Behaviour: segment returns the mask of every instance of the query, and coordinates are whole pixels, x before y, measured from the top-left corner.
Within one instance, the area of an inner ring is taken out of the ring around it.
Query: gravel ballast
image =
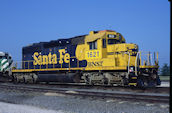
[[[0,95],[0,113],[23,113],[24,110],[24,113],[60,113],[169,113],[169,104],[155,103],[139,102],[119,100],[115,99],[102,99],[87,97],[76,96],[72,96],[55,93],[48,93],[30,92],[12,91],[6,90],[2,90],[1,88]]]

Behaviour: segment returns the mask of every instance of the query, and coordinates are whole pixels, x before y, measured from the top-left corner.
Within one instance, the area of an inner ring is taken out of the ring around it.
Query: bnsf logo
[[[47,55],[41,55],[37,52],[36,51],[33,55],[34,60],[33,65],[44,65],[51,64],[55,64],[60,63],[58,64],[63,64],[63,62],[68,63],[69,63],[70,59],[70,54],[68,53],[66,53],[65,49],[61,49],[59,50],[60,56],[59,61],[57,61],[57,55],[56,54],[52,54],[50,53]]]

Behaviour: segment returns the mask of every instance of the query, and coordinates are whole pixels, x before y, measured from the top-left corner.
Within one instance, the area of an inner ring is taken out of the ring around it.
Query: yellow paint
[[[94,67],[90,67],[86,68],[88,67],[84,68],[54,68],[40,69],[14,69],[11,71],[15,73],[18,72],[29,72],[44,71],[52,71],[63,70],[67,71],[72,70],[88,70],[89,71],[94,69],[95,70],[125,70],[128,68],[124,67],[118,67],[110,66],[104,67],[106,66],[102,67],[104,66],[100,67],[96,67],[92,68]]]
[[[50,52],[48,55],[41,55],[37,52],[36,51],[33,55],[34,60],[33,64],[36,65],[40,65],[53,64],[57,64],[57,58],[56,54],[53,54],[53,56]]]
[[[51,54],[51,52],[47,55],[42,55],[37,52],[34,53],[33,56],[34,61],[33,62],[34,65],[44,65],[51,64],[55,64],[60,63],[58,64],[63,64],[63,62],[68,63],[69,63],[70,59],[70,54],[68,53],[66,53],[65,49],[59,49],[60,57],[58,62],[57,59],[57,55],[55,54]]]
[[[93,62],[89,62],[87,63],[88,67],[102,67],[103,65],[103,61],[95,61]]]
[[[85,39],[85,43],[92,42],[96,40],[100,39],[105,36],[106,32],[104,32],[93,34],[91,31],[90,35],[87,35]]]
[[[159,68],[159,66],[155,65],[150,66],[142,65],[138,67],[143,68]]]
[[[132,79],[137,79],[137,77],[132,77]]]
[[[49,63],[53,64],[57,64],[57,56],[58,55],[54,54],[52,56],[52,62]]]
[[[59,49],[60,57],[59,63],[62,64],[63,64],[63,60],[64,56],[63,54],[65,53],[65,49],[61,49],[60,51]]]
[[[136,83],[130,83],[127,85],[135,86],[138,84]]]
[[[85,44],[81,44],[83,45],[77,45],[76,52],[75,51],[76,57],[77,59],[81,61],[81,60],[85,60]]]
[[[69,63],[70,59],[70,54],[68,53],[67,52],[64,56],[64,61],[65,63]]]
[[[101,58],[101,51],[97,50],[89,50],[91,51],[86,51],[85,54],[85,58],[88,59],[97,59]]]

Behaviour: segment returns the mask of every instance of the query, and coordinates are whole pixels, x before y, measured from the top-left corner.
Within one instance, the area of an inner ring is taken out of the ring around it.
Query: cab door
[[[102,40],[102,58],[106,58],[107,56],[107,40],[108,39],[104,38]]]

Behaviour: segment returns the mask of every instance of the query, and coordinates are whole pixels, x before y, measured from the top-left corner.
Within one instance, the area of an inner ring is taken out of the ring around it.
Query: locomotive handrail
[[[78,67],[80,66],[79,64],[79,60],[77,60],[76,65],[76,66],[71,68],[72,58],[77,58],[73,56],[71,57],[70,58],[69,63],[65,65],[68,67],[63,67],[63,64],[58,64],[58,66],[55,65],[57,64],[52,63],[51,66],[52,64],[51,68],[49,64],[44,64],[46,63],[42,64],[34,65],[34,61],[33,60],[23,61],[18,61],[16,65],[13,67],[17,67],[13,69],[44,69],[59,68],[63,68],[67,70],[70,70],[74,68],[78,68],[82,69],[80,68],[85,69],[82,67]],[[131,59],[131,53],[127,51],[120,52],[122,55],[122,53],[125,54],[127,54],[128,58],[126,56],[124,60],[126,61],[126,64],[122,65],[115,65],[112,67],[117,68],[120,67],[124,67],[126,66],[128,70],[127,71],[128,75],[129,73],[129,71]],[[138,64],[138,61],[137,61],[140,54],[140,58],[141,56],[141,51],[140,51],[138,52],[137,52],[136,56],[135,65],[135,69],[136,71],[135,72],[137,76],[137,70],[138,72],[137,68],[138,66],[142,66],[142,64],[140,64],[142,63]],[[109,66],[103,65],[105,66],[99,67],[100,70],[104,68],[109,67]],[[109,60],[112,59],[112,60],[115,58],[109,58]],[[58,61],[61,58],[57,58]],[[141,61],[141,57],[140,59],[140,63]],[[92,67],[88,67],[86,68],[90,68]],[[110,66],[111,67],[113,66]]]
[[[129,70],[130,58],[130,52],[125,52],[126,55],[127,53],[129,57],[128,62],[128,75],[129,75]],[[128,76],[127,76],[127,77],[128,77]]]
[[[149,66],[158,65],[157,61],[158,63],[158,51],[155,56],[155,51],[154,54],[150,52],[144,51],[139,51],[140,53],[139,52],[140,56],[140,62],[139,66]],[[143,57],[143,61],[142,63],[142,59]],[[154,60],[153,58],[154,56]],[[142,54],[141,55],[141,53],[142,53]]]
[[[135,63],[135,74],[137,77],[137,67],[138,61],[138,57],[140,54],[140,52],[137,52]]]
[[[58,68],[63,68],[69,70],[71,70],[71,64],[71,60],[69,60],[68,67],[63,67],[63,65],[62,64],[58,65],[61,67],[56,67],[56,64],[50,64],[53,66],[49,67],[49,64],[46,64],[34,65],[34,60],[28,60],[26,61],[18,61],[14,62],[13,66],[13,70],[29,69],[48,69],[55,68],[53,69]],[[122,65],[118,66],[102,66],[103,67],[99,69],[102,69],[104,67],[104,68],[109,67],[124,67],[127,65],[120,66]],[[129,55],[128,65],[127,63],[128,66],[128,70],[129,69],[130,59],[130,53],[128,52],[124,52],[124,53]],[[79,60],[77,60],[77,64],[76,67],[72,67],[73,68],[80,68],[84,69],[84,67],[79,67]],[[73,57],[71,58],[75,58],[77,57]],[[90,68],[92,67],[88,67],[86,68]],[[59,59],[58,57],[57,60]],[[112,59],[114,58],[109,58]],[[42,67],[43,66],[45,67]]]
[[[29,60],[27,61],[19,61],[16,63],[14,63],[15,65],[13,69],[38,69],[36,68],[40,69],[44,69],[45,68],[45,69],[56,68],[56,64],[52,64],[52,67],[49,67],[49,64],[47,64],[33,65],[34,60],[33,62],[33,60]],[[140,59],[140,63],[138,66],[138,58],[140,54],[140,58],[141,56],[141,51],[139,51],[136,56],[135,65],[135,73],[137,76],[137,70],[138,72],[137,67],[140,66],[142,66],[141,58]],[[126,66],[128,66],[127,69],[129,75],[129,71],[131,56],[130,57],[131,53],[129,52],[123,52],[123,53],[128,55],[128,62],[126,58],[126,64],[124,66],[128,65]],[[66,65],[68,65],[67,70],[71,70],[71,63],[73,61],[69,60],[69,63]],[[84,67],[79,67],[79,62],[77,59],[77,62],[76,67],[72,67],[73,68],[82,68]],[[63,68],[63,65],[61,64],[58,65],[61,66],[57,68]],[[112,67],[120,67],[123,65],[115,66],[115,65]],[[102,66],[102,68],[105,67],[110,67],[108,66]],[[75,57],[72,57],[69,59],[73,58],[77,58]],[[59,58],[56,59],[59,60]],[[143,54],[144,56],[144,51]],[[44,66],[46,67],[42,67],[43,66]],[[86,67],[89,68],[91,67]],[[144,67],[144,64],[143,65]],[[34,66],[31,66],[32,65]]]

